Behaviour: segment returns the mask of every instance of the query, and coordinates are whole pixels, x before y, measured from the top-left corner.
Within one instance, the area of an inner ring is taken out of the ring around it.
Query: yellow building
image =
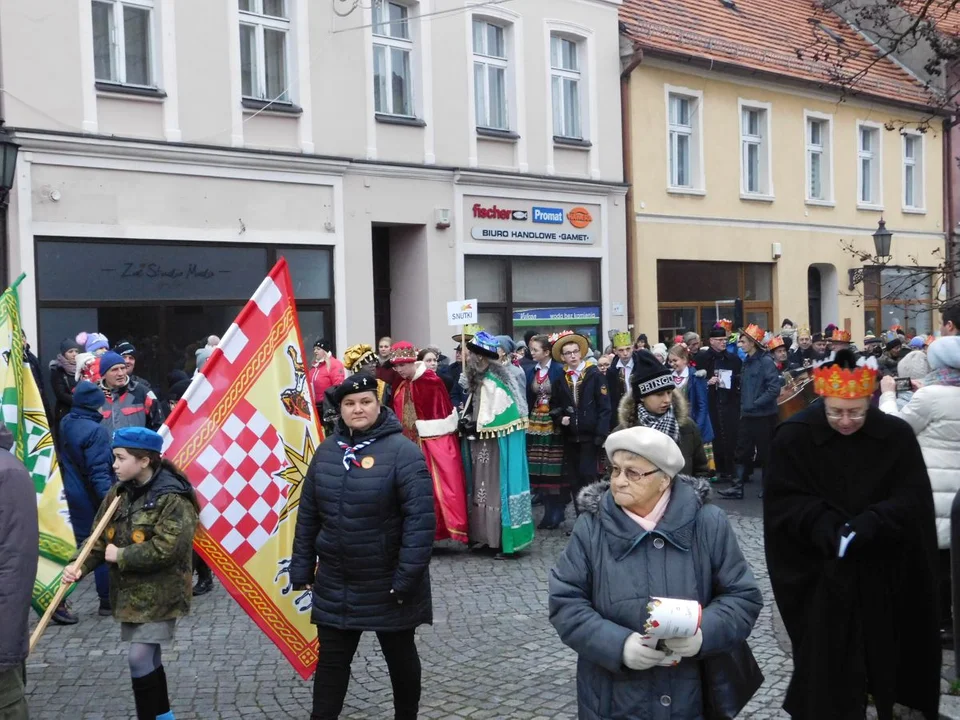
[[[632,190],[628,200],[632,253],[629,313],[636,331],[664,340],[691,329],[706,335],[718,317],[734,318],[736,300],[742,301],[742,321],[777,330],[784,318],[820,329],[831,322],[851,330],[855,341],[896,324],[923,334],[935,331],[935,277],[916,267],[936,267],[944,247],[942,121],[928,110],[929,100],[915,78],[888,60],[867,64],[854,92],[837,91],[829,67],[797,55],[817,31],[853,47],[862,44],[865,58],[874,59],[872,46],[838,19],[816,21],[811,0],[753,0],[748,4],[700,0],[626,0],[620,14],[631,52],[624,69],[625,162]],[[891,257],[882,268],[857,253],[875,254],[873,235],[882,217],[893,235]]]

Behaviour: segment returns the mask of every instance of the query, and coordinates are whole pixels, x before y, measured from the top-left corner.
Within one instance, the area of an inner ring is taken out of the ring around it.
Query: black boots
[[[136,711],[138,720],[174,720],[174,716],[170,709],[167,684],[164,668],[162,664],[158,669],[145,676],[132,679]]]
[[[730,488],[717,492],[720,496],[726,499],[743,499],[744,495],[743,485],[746,479],[746,467],[738,464],[735,468],[736,476]]]

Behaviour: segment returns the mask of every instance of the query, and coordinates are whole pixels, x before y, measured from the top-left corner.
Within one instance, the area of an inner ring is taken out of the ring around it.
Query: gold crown
[[[725,329],[728,334],[732,333],[734,322],[728,319],[719,319],[716,324]]]
[[[741,332],[759,344],[762,345],[766,334],[763,329],[755,324],[751,324]]]
[[[411,343],[404,341],[395,342],[391,348],[390,361],[394,365],[413,362],[417,360],[418,351]]]
[[[859,399],[872,397],[876,389],[878,371],[867,366],[860,366],[853,370],[843,369],[835,365],[817,367],[814,371],[814,389],[819,396],[843,399]]]
[[[811,328],[807,325],[800,325],[797,331],[797,337],[812,337]]]
[[[614,348],[630,346],[633,344],[631,333],[624,331],[619,331],[614,333],[612,339],[612,343]]]
[[[852,335],[850,331],[839,329],[841,328],[834,328],[832,335],[828,339],[828,341],[846,343],[850,343],[852,339]]]
[[[343,361],[344,367],[351,372],[358,364],[362,364],[365,359],[374,357],[373,348],[367,344],[357,344],[348,348],[344,354]]]

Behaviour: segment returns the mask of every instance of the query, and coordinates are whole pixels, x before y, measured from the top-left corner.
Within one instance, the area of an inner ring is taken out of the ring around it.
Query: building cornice
[[[593,180],[582,180],[574,178],[563,178],[555,176],[544,176],[525,174],[510,174],[499,172],[489,172],[473,169],[457,169],[454,175],[454,184],[482,187],[502,187],[507,185],[512,188],[517,188],[541,191],[589,194],[597,196],[615,194],[625,196],[629,187],[624,183]]]

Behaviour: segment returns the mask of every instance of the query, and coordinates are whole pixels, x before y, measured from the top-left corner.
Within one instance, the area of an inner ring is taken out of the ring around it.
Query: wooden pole
[[[466,349],[465,328],[461,325],[460,329],[461,345],[461,356],[462,372],[466,373]]]
[[[82,566],[88,557],[93,547],[105,530],[107,525],[112,519],[122,498],[118,495],[109,506],[91,535],[84,544],[76,560],[73,564],[78,567]],[[29,651],[32,652],[51,619],[55,611],[62,601],[71,584],[61,583],[60,587],[52,600],[30,638]]]

